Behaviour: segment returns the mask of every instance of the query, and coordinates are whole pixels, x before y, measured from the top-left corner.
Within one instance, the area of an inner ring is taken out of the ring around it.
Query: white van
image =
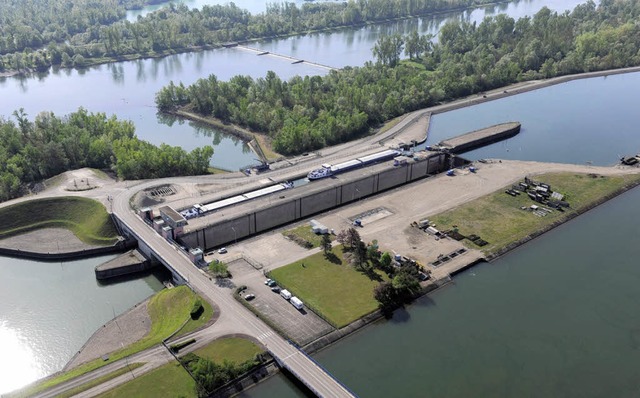
[[[290,298],[290,302],[296,309],[301,310],[304,308],[304,305],[302,301],[296,297],[295,296]]]
[[[292,295],[288,290],[284,289],[282,290],[281,290],[280,294],[284,299],[288,300],[292,298]]]

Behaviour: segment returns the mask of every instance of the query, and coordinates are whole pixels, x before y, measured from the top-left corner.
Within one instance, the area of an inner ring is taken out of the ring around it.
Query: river
[[[102,65],[82,70],[53,70],[45,74],[0,79],[0,91],[6,100],[0,101],[0,115],[7,117],[21,106],[31,116],[48,109],[61,116],[82,106],[90,111],[111,114],[134,121],[138,136],[156,144],[179,145],[188,150],[211,143],[217,148],[211,165],[233,170],[252,162],[254,156],[242,142],[209,128],[178,120],[171,124],[156,115],[153,98],[158,89],[170,80],[190,83],[213,72],[223,80],[240,73],[258,77],[273,69],[285,78],[297,74],[323,74],[327,70],[303,64],[293,65],[277,57],[256,57],[254,53],[238,49],[222,49],[174,56]],[[0,257],[1,282],[0,299],[0,342],[11,350],[0,358],[0,374],[10,376],[0,379],[0,394],[60,369],[99,325],[161,288],[158,278],[152,277],[103,286],[94,281],[93,267],[106,258],[60,263],[44,263]],[[524,127],[520,136],[486,150],[492,152],[472,154],[476,157],[503,157],[583,163],[612,164],[618,155],[635,153],[640,147],[633,133],[638,122],[633,104],[638,102],[632,87],[638,87],[638,73],[569,83],[438,116],[433,119],[432,139],[454,135],[467,130],[507,120],[521,120]],[[423,360],[412,360],[416,347],[431,347],[427,342],[398,346],[395,329],[407,329],[416,335],[425,330],[421,318],[433,316],[419,303],[400,315],[411,318],[411,323],[398,320],[376,326],[318,355],[318,359],[358,392],[363,388],[335,363],[351,363],[356,376],[378,362],[410,369],[423,367]],[[317,34],[257,43],[258,47],[335,66],[360,65],[371,58],[370,49],[381,33],[395,31],[405,32],[415,24],[435,33],[442,22],[442,16],[429,19],[396,22],[379,27],[367,27],[330,34]],[[479,11],[459,13],[450,17],[478,20],[502,9],[516,17],[534,14],[544,2],[530,1]],[[476,280],[468,273],[459,278],[455,286],[437,293],[427,300],[457,296],[460,286],[473,286]],[[270,388],[282,388],[277,378],[251,392],[266,397]],[[603,245],[618,245],[608,232],[599,235]],[[557,10],[574,7],[575,1],[548,4]],[[350,351],[352,346],[369,351],[373,359]],[[380,378],[376,372],[362,375],[361,383]],[[388,384],[397,386],[406,382],[394,373]],[[339,355],[343,350],[359,361],[355,365]],[[491,266],[475,268],[471,274],[480,275],[487,269],[503,269]],[[384,352],[376,344],[367,346],[371,339],[384,341]],[[538,240],[525,249],[543,255],[536,247]],[[453,310],[445,322],[457,323]],[[407,360],[393,359],[392,350]],[[631,241],[623,236],[622,246]],[[620,258],[632,255],[623,251]]]
[[[327,69],[304,64],[291,64],[290,60],[269,55],[257,57],[256,53],[238,48],[224,48],[194,53],[179,54],[157,59],[147,59],[101,65],[80,70],[56,69],[24,77],[0,78],[0,91],[8,101],[0,101],[0,116],[7,118],[17,109],[22,108],[31,118],[43,111],[51,111],[59,115],[69,114],[81,107],[93,112],[103,112],[130,120],[135,124],[138,137],[158,145],[162,143],[180,146],[186,150],[211,144],[216,150],[211,162],[213,166],[233,171],[257,161],[250,148],[237,138],[200,124],[157,115],[154,100],[155,94],[170,81],[190,84],[198,79],[214,74],[224,81],[237,74],[248,75],[255,78],[264,77],[269,70],[274,70],[284,79],[297,75],[321,75],[327,73]],[[549,3],[540,0],[496,5],[479,9],[351,29],[345,29],[335,32],[304,35],[278,40],[258,41],[251,46],[338,68],[350,65],[362,65],[373,58],[371,49],[380,35],[398,32],[405,34],[417,28],[423,33],[436,34],[446,19],[461,19],[480,22],[485,16],[503,12],[516,17],[535,14],[544,4],[559,12],[580,3],[576,0],[553,1]],[[195,5],[205,4],[200,0],[196,0]]]
[[[113,255],[68,262],[41,262],[14,258],[0,257],[0,342],[2,349],[0,360],[0,394],[9,391],[60,370],[100,326],[161,289],[162,285],[157,274],[104,285],[95,279],[95,266],[114,257]]]
[[[316,355],[315,359],[361,397],[582,397],[637,397],[640,392],[640,288],[639,246],[634,242],[640,234],[640,190],[635,189],[553,230],[490,264],[479,265],[455,277],[454,283],[395,313],[392,319],[374,324]],[[305,396],[281,375],[270,379],[245,393],[243,397],[298,397]]]

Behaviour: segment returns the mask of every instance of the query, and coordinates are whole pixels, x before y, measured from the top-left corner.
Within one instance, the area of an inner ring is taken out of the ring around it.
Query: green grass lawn
[[[97,397],[103,398],[112,398],[129,397],[127,398],[158,397],[197,397],[195,382],[178,362],[172,362],[157,369],[151,371],[131,381]]]
[[[310,256],[305,259],[271,271],[270,277],[297,296],[308,306],[320,312],[335,326],[340,328],[377,309],[378,304],[373,295],[373,289],[379,282],[371,280],[365,275],[355,270],[350,266],[346,264],[342,257],[342,246],[334,247],[333,251],[341,261],[341,264],[336,264],[327,260],[322,252]]]
[[[94,245],[113,245],[117,240],[117,232],[105,208],[100,202],[90,199],[78,197],[64,197],[60,198],[48,198],[28,201],[5,207],[0,209],[0,217],[3,221],[0,227],[0,239],[24,233],[41,228],[58,227],[69,229],[83,242]]]
[[[310,242],[313,248],[321,246],[322,239],[322,235],[314,233],[310,225],[306,224],[283,232],[283,235],[293,240],[298,244],[300,240]]]
[[[88,372],[110,363],[159,344],[166,338],[178,329],[188,319],[187,323],[180,331],[179,335],[185,334],[205,325],[211,318],[213,311],[209,303],[203,300],[204,312],[197,320],[191,320],[190,313],[192,306],[197,297],[187,286],[179,286],[172,289],[166,289],[159,292],[151,299],[148,305],[148,310],[151,320],[151,330],[145,337],[137,342],[122,349],[109,354],[109,362],[98,359],[79,366],[59,376],[44,381],[19,393],[15,396],[29,396]]]
[[[544,182],[550,185],[552,189],[565,195],[565,199],[572,207],[563,213],[556,210],[544,217],[538,217],[529,211],[521,210],[522,206],[528,207],[536,203],[525,194],[513,197],[504,193],[505,188],[493,193],[431,218],[432,222],[436,223],[439,230],[446,230],[451,229],[453,225],[457,225],[460,233],[464,235],[476,234],[489,243],[480,249],[489,254],[494,253],[512,243],[546,227],[553,223],[565,220],[567,217],[622,187],[640,179],[640,175],[631,175],[593,178],[586,174],[564,173],[554,173],[534,177],[536,181]],[[479,248],[465,238],[464,243],[473,248]]]
[[[236,337],[229,337],[216,340],[204,347],[193,352],[199,356],[210,360],[221,365],[226,360],[238,364],[254,359],[256,355],[263,352],[262,348],[248,339]]]

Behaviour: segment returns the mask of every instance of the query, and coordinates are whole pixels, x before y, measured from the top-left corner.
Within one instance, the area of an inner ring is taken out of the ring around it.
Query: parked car
[[[271,288],[272,291],[276,293],[280,293],[281,292],[281,288],[279,286],[275,286]]]
[[[284,299],[289,300],[292,296],[292,295],[288,290],[284,289],[282,290],[281,290],[280,294]]]
[[[277,282],[271,279],[267,279],[265,282],[265,285],[269,286],[267,287],[272,287],[276,286]]]
[[[244,297],[245,300],[249,301],[254,299],[255,297],[255,295],[250,293],[251,294],[246,294]]]
[[[218,254],[223,254],[227,253],[227,249],[224,247],[222,248],[221,248],[218,250]]]

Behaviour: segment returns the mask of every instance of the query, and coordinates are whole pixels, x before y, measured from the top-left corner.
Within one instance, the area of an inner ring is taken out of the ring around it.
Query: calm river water
[[[395,313],[392,320],[375,324],[314,356],[320,363],[361,397],[581,397],[636,397],[640,395],[640,288],[639,246],[636,241],[640,233],[640,190],[635,189],[546,234],[490,264],[479,265],[456,277],[454,283]],[[249,391],[243,397],[300,397],[304,395],[282,376],[277,376]]]
[[[320,361],[362,396],[380,396],[391,391],[408,396],[470,394],[501,395],[542,390],[558,395],[579,382],[589,383],[601,376],[601,385],[622,393],[632,391],[627,364],[638,351],[638,319],[624,312],[637,308],[638,298],[624,285],[638,279],[626,262],[636,254],[632,240],[638,233],[628,229],[637,224],[637,191],[602,207],[489,266],[480,266],[456,279],[456,283],[399,313],[393,321],[377,325],[316,356]],[[254,53],[235,48],[161,58],[103,65],[82,71],[54,71],[38,76],[0,79],[0,115],[6,117],[22,106],[30,116],[49,110],[61,116],[82,107],[132,120],[140,137],[156,144],[166,143],[190,149],[212,143],[217,149],[211,164],[232,170],[252,162],[254,156],[242,142],[213,130],[187,122],[170,123],[156,116],[153,100],[156,91],[171,80],[188,84],[213,72],[223,80],[240,73],[258,77],[273,69],[285,78],[297,74],[323,74],[327,70],[303,64],[295,65],[275,57],[256,57]],[[11,350],[0,358],[0,380],[0,394],[61,368],[99,326],[162,287],[157,277],[151,277],[105,286],[96,283],[92,268],[106,258],[60,263],[42,263],[0,257],[0,343]],[[640,145],[633,129],[639,125],[635,110],[639,73],[573,82],[434,117],[430,141],[506,120],[521,120],[523,132],[517,137],[471,156],[612,164],[619,155],[638,152]],[[255,44],[262,48],[334,66],[360,65],[371,58],[370,49],[380,34],[396,31],[405,32],[418,25],[422,32],[436,32],[444,18],[439,17],[327,34],[318,34]],[[545,2],[530,1],[479,11],[460,13],[449,17],[477,20],[502,10],[515,17],[534,14]],[[252,396],[270,396],[276,390],[285,397],[298,394],[277,377],[251,392]],[[585,311],[596,311],[594,299],[604,300],[599,315],[613,314],[601,325]],[[556,11],[572,7],[576,2],[546,3]],[[587,222],[595,235],[584,238],[589,228],[573,226]],[[626,219],[611,225],[619,211]],[[614,367],[610,356],[621,357]],[[602,363],[591,369],[592,362]]]
[[[292,65],[290,60],[272,56],[257,56],[255,52],[234,48],[175,55],[159,59],[148,59],[102,65],[81,70],[55,70],[33,76],[0,78],[0,90],[5,100],[0,101],[0,116],[7,118],[17,109],[22,108],[32,117],[43,111],[51,111],[59,115],[67,114],[83,107],[93,112],[103,112],[134,121],[138,137],[156,144],[166,143],[180,146],[187,150],[206,145],[214,145],[215,153],[211,162],[213,166],[233,170],[255,162],[255,156],[242,141],[205,126],[180,120],[173,123],[157,115],[154,102],[155,94],[170,81],[190,84],[198,79],[214,74],[224,81],[237,74],[262,77],[270,70],[277,71],[278,75],[286,79],[295,75],[315,75],[327,73],[327,69],[315,67],[305,63]],[[364,27],[354,30],[346,29],[338,32],[304,35],[281,40],[273,40],[254,43],[253,47],[334,67],[361,65],[372,59],[371,49],[380,35],[398,32],[404,34],[416,29],[423,33],[436,33],[447,18],[480,21],[486,16],[503,12],[516,17],[534,14],[544,5],[559,11],[574,7],[578,0],[551,1],[534,0],[499,5],[487,8]],[[194,6],[223,2],[195,0]],[[262,2],[246,2],[254,5]]]
[[[60,370],[100,326],[119,314],[158,291],[163,287],[157,276],[152,275],[140,278],[104,285],[95,280],[94,267],[115,256],[103,256],[84,260],[64,262],[42,262],[4,257],[0,257],[0,342],[2,349],[0,360],[0,394],[12,390],[30,382]]]

